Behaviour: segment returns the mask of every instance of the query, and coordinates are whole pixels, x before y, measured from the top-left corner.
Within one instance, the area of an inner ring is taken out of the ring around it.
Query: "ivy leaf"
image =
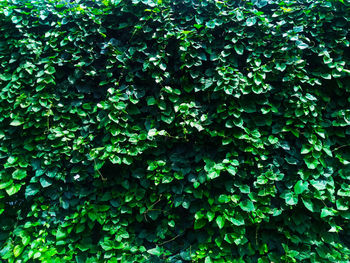
[[[207,175],[208,179],[212,179],[211,180],[216,178],[220,176],[220,172],[216,170],[211,170]]]
[[[46,69],[45,73],[52,75],[53,74],[56,72],[55,68],[52,66],[50,66]]]
[[[294,193],[298,195],[302,193],[307,189],[308,189],[308,185],[309,185],[307,181],[305,181],[299,180],[294,186]]]
[[[306,93],[305,97],[309,100],[312,101],[317,101],[317,98],[311,94],[310,93]]]
[[[336,205],[337,209],[341,211],[345,211],[349,210],[349,206],[347,205],[345,200],[343,199],[339,199],[337,200],[336,201]]]
[[[239,215],[235,215],[235,217],[231,217],[229,220],[235,225],[237,226],[241,226],[245,224],[244,218],[241,215],[237,214]]]
[[[297,204],[298,202],[298,197],[291,192],[288,192],[285,196],[285,198],[286,204],[291,205],[292,205],[292,206]]]
[[[237,44],[233,46],[235,47],[234,48],[237,54],[239,55],[243,55],[244,51],[244,46],[241,44]]]
[[[333,213],[332,209],[328,208],[323,208],[321,211],[321,218],[328,217],[328,216],[332,216],[334,215],[334,211]]]
[[[247,212],[250,212],[255,211],[255,207],[253,203],[253,202],[248,199],[241,201],[239,205],[240,205],[241,209]]]
[[[12,79],[12,75],[8,73],[4,73],[6,74],[0,74],[0,79],[4,81],[8,81]]]
[[[61,228],[59,228],[56,233],[56,238],[57,240],[61,240],[67,237],[68,235],[68,233]]]
[[[20,169],[16,169],[12,174],[12,178],[17,180],[21,180],[25,178],[27,175],[27,174],[26,170]]]
[[[246,24],[248,27],[253,26],[256,22],[257,20],[255,16],[254,17],[250,17],[246,20]]]
[[[304,50],[302,49],[307,49],[309,46],[305,43],[299,40],[298,41],[297,39],[296,44],[298,48]]]
[[[224,227],[225,221],[224,217],[220,216],[219,215],[216,219],[216,222],[219,228],[222,229]]]
[[[0,181],[0,189],[4,189],[13,184],[13,180],[10,179],[9,181],[3,181],[5,180]]]
[[[304,205],[309,211],[313,212],[315,211],[314,209],[314,205],[310,199],[306,199],[302,198],[302,201]]]
[[[313,148],[307,145],[302,145],[301,154],[308,154],[312,149]]]
[[[240,10],[236,10],[235,14],[236,12],[236,17],[238,21],[242,21],[244,19],[244,15],[243,14]]]
[[[158,257],[162,255],[162,251],[161,247],[157,246],[157,247],[147,250],[148,253],[155,256],[159,256]]]
[[[13,195],[19,191],[21,189],[21,185],[19,184],[13,184],[8,188],[6,190],[7,194],[11,196],[12,195]]]
[[[281,63],[277,62],[276,65],[276,69],[282,72],[286,69],[287,65],[285,63]]]
[[[16,119],[12,121],[11,121],[10,125],[13,126],[19,126],[23,124],[24,122],[20,120]]]
[[[215,215],[215,213],[210,211],[208,211],[207,214],[208,221],[210,222],[214,219]]]
[[[40,180],[40,184],[41,184],[43,188],[45,188],[51,185],[52,185],[52,180],[48,178],[44,177],[41,177]]]
[[[322,261],[337,262],[348,261],[349,244],[343,238],[349,230],[350,165],[350,115],[349,24],[350,10],[346,1],[280,1],[264,0],[242,1],[189,1],[139,0],[65,1],[28,0],[24,1],[2,1],[0,54],[2,58],[0,74],[0,159],[2,163],[0,174],[0,220],[2,224],[0,258],[5,262],[47,261],[88,263],[104,261],[113,262],[219,262],[246,261],[269,262]],[[306,209],[311,220],[304,220]]]
[[[318,167],[319,162],[318,160],[312,157],[306,157],[308,158],[304,158],[304,161],[308,168],[314,170],[312,169],[316,169],[317,165]]]
[[[161,70],[165,71],[167,67],[165,63],[160,63],[159,66]]]
[[[9,158],[8,156],[7,162],[10,164],[14,164],[18,159],[18,157],[16,156],[10,156]]]
[[[214,22],[216,21],[212,20],[207,22],[206,21],[206,25],[207,27],[212,29],[215,28],[216,23]]]
[[[311,185],[315,188],[320,191],[326,189],[326,184],[327,184],[325,180],[317,180],[311,179],[313,180],[310,180]]]
[[[38,185],[34,184],[31,184],[27,186],[25,192],[25,197],[27,198],[31,196],[33,196],[39,192],[39,188]]]
[[[24,246],[18,245],[16,245],[13,250],[13,253],[14,257],[19,257],[21,254],[24,248]]]
[[[227,172],[230,174],[234,176],[234,174],[235,176],[237,172],[237,168],[234,167],[234,166],[230,166],[227,168]]]
[[[195,230],[203,228],[206,224],[206,220],[202,219],[197,219],[199,220],[196,220],[194,224],[194,228]]]
[[[303,32],[304,27],[302,26],[294,26],[293,29],[294,32],[297,33]]]

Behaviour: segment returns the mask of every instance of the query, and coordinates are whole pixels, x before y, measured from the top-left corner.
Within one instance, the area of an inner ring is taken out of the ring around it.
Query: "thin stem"
[[[348,145],[343,145],[336,148],[331,151],[333,152],[345,147],[350,146],[350,144],[346,144]]]
[[[181,234],[178,234],[178,235],[172,238],[156,245],[161,246],[174,240],[181,236]]]

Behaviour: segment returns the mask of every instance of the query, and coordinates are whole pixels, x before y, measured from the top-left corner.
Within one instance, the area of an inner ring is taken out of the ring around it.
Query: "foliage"
[[[263,0],[248,1],[180,0],[106,0],[100,1],[0,0],[0,162],[0,256],[4,262],[342,262],[350,261],[350,156],[349,152],[350,118],[350,50],[349,45],[350,5],[347,0],[315,0],[285,1]]]

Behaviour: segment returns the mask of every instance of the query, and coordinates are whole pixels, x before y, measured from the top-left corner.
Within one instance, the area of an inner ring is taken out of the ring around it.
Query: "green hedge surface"
[[[0,0],[0,262],[152,262],[201,262],[205,263],[256,262],[350,262],[350,2],[346,0],[236,0],[102,0]]]

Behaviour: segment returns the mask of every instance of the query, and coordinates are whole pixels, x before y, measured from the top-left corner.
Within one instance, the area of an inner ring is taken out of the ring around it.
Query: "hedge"
[[[80,0],[74,1],[52,0],[0,0],[0,256],[3,262],[206,262],[275,262],[350,262],[350,44],[350,2],[346,0],[256,0],[252,1],[204,0]]]

